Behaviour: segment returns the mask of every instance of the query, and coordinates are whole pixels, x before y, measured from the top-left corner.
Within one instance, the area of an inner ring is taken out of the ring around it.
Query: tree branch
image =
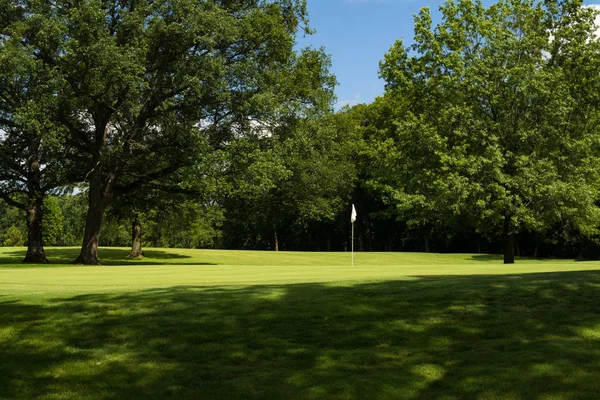
[[[0,192],[0,198],[2,199],[8,204],[14,207],[18,208],[22,210],[26,210],[26,205],[25,205],[14,200],[8,194]]]

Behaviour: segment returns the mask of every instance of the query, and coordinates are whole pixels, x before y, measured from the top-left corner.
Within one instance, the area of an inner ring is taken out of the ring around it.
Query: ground
[[[286,253],[148,249],[145,260],[127,260],[127,249],[100,249],[104,266],[86,267],[65,264],[76,256],[77,249],[48,249],[50,261],[66,263],[38,267],[18,264],[24,253],[24,248],[0,248],[0,399],[161,399],[284,399],[600,399],[600,263],[563,260],[518,260],[516,265],[503,266],[501,256],[403,253],[358,253],[351,268],[349,253]]]

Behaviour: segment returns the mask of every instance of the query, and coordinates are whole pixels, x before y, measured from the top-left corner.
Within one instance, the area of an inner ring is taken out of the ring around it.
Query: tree
[[[59,205],[58,199],[54,196],[46,196],[43,203],[42,207],[43,243],[50,245],[56,244],[59,237],[63,230],[63,215]]]
[[[25,212],[27,223],[27,251],[24,262],[41,263],[47,262],[43,246],[42,219],[42,205],[45,197],[48,192],[67,183],[68,179],[64,168],[75,158],[60,145],[62,134],[60,128],[52,122],[52,116],[56,109],[56,80],[52,69],[36,58],[32,49],[24,46],[15,33],[26,18],[23,8],[4,1],[0,6],[0,15],[5,16],[0,23],[0,104],[0,154],[0,197],[7,203]]]
[[[8,247],[19,246],[23,246],[23,241],[21,231],[15,226],[11,226],[3,236],[3,246]]]
[[[81,253],[75,263],[98,264],[97,247],[104,212],[116,195],[135,190],[147,183],[170,174],[192,162],[197,143],[208,137],[214,145],[235,136],[252,119],[274,123],[294,115],[323,98],[317,92],[329,93],[331,80],[326,72],[327,62],[321,51],[308,49],[298,54],[293,50],[295,33],[306,21],[306,9],[304,0],[248,1],[241,2],[177,0],[169,2],[135,1],[89,1],[83,2],[34,0],[21,5],[28,16],[14,35],[59,75],[62,84],[58,93],[60,122],[69,132],[68,144],[89,158],[86,179],[89,183],[88,211]]]
[[[415,17],[415,44],[407,48],[400,41],[394,45],[381,63],[381,75],[386,81],[386,97],[394,105],[394,117],[387,130],[386,148],[381,153],[378,183],[400,210],[412,214],[414,219],[434,217],[438,221],[459,220],[486,234],[502,233],[504,240],[504,263],[514,263],[514,236],[523,231],[544,232],[556,225],[569,224],[586,235],[595,232],[600,213],[597,206],[600,165],[598,154],[600,139],[598,125],[600,98],[597,88],[600,81],[600,55],[594,22],[596,12],[577,1],[501,1],[487,8],[479,1],[448,1],[441,7],[442,23],[433,28],[428,8]]]
[[[340,211],[346,207],[356,178],[356,172],[352,156],[356,152],[354,121],[344,112],[333,114],[308,116],[282,129],[277,129],[267,136],[251,141],[239,141],[229,147],[230,164],[227,172],[232,189],[224,202],[227,218],[226,228],[235,247],[266,248],[279,250],[282,233],[305,229],[316,223],[333,223]]]
[[[76,194],[65,194],[57,197],[63,218],[63,228],[57,240],[57,244],[61,246],[75,246],[81,243],[85,226],[86,204],[87,206],[86,195],[83,191]]]

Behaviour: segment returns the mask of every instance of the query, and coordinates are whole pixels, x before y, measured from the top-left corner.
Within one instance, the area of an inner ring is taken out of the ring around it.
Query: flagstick
[[[353,253],[354,245],[354,222],[352,222],[352,241],[351,245],[352,253],[352,268],[354,265],[354,257]]]

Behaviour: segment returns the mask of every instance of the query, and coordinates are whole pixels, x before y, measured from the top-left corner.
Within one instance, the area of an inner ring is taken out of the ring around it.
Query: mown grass
[[[126,266],[25,268],[17,265],[0,269],[0,399],[38,398],[43,399],[326,399],[600,399],[600,264],[527,260],[507,267],[497,258],[479,259],[464,255],[378,254],[365,257],[353,273],[349,267],[338,264],[343,256],[318,253],[282,255],[297,258],[299,264],[286,264],[271,253],[171,251],[176,257],[162,261],[187,265],[141,265],[119,258],[127,255],[124,249],[108,249],[116,252],[113,261]]]
[[[129,250],[124,248],[109,248],[103,247],[98,250],[102,265],[221,265],[292,266],[346,266],[351,264],[351,252],[287,252],[259,251],[208,250],[184,249],[170,249],[154,248],[144,249],[146,257],[142,259],[133,259],[127,257]],[[484,264],[489,266],[491,261],[496,261],[501,264],[502,256],[493,254],[443,254],[427,253],[355,252],[355,266],[402,265],[465,265]],[[48,247],[45,252],[51,263],[44,265],[28,265],[34,267],[72,266],[71,262],[78,257],[80,247]],[[25,248],[13,247],[0,247],[0,267],[28,267],[21,263],[25,254]],[[519,263],[550,263],[548,259],[519,258]],[[571,260],[551,260],[552,264],[561,263],[571,263]]]

